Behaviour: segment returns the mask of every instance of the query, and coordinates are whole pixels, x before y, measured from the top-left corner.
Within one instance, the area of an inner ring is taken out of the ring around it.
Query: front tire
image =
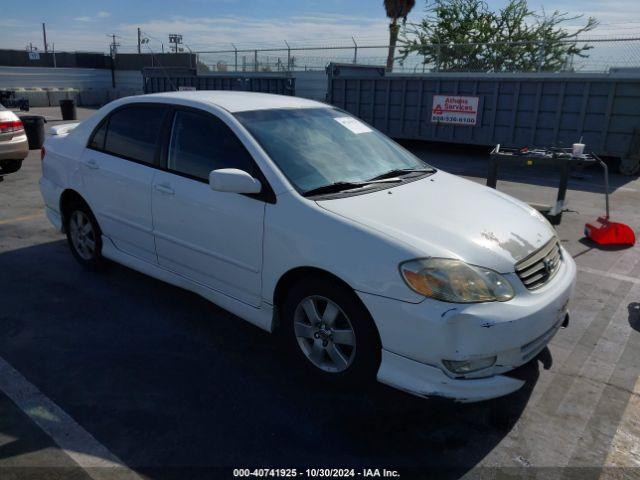
[[[283,305],[283,324],[287,342],[303,365],[318,375],[330,381],[346,384],[363,384],[374,380],[380,363],[381,346],[377,330],[369,314],[353,291],[331,280],[326,279],[313,279],[295,284],[288,293]]]
[[[65,216],[65,229],[69,246],[73,255],[80,264],[89,269],[94,270],[100,269],[103,265],[101,231],[94,216],[88,206],[80,201],[69,206]]]

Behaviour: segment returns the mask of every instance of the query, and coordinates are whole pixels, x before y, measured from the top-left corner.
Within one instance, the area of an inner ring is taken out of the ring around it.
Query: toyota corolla
[[[198,91],[145,95],[112,101],[82,123],[55,127],[45,146],[40,186],[49,220],[67,236],[72,255],[84,266],[97,270],[106,258],[198,294],[265,330],[281,332],[303,366],[332,381],[352,384],[373,379],[420,396],[441,396],[468,402],[495,398],[517,390],[524,383],[509,372],[533,359],[568,320],[567,305],[575,280],[576,266],[559,241],[553,228],[534,208],[506,195],[432,167],[362,121],[330,105],[300,98],[255,93]]]

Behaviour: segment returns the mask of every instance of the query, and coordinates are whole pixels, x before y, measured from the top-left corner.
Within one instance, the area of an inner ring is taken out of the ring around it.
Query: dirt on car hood
[[[427,257],[457,258],[472,264],[487,267],[502,273],[513,272],[515,263],[541,247],[553,238],[555,230],[541,214],[526,204],[500,192],[456,176],[440,171],[428,177],[392,188],[359,195],[317,201],[320,206],[334,213],[382,232],[418,249]]]

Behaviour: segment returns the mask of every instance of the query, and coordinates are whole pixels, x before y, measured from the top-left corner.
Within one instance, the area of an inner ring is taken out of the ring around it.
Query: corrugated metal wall
[[[145,68],[143,72],[144,93],[153,93],[179,90],[181,86],[200,90],[229,90],[248,91],[289,95],[295,95],[295,79],[281,74],[265,73],[258,72],[216,73],[197,75],[194,69],[190,69]]]
[[[0,88],[62,88],[87,89],[112,88],[111,70],[101,69],[77,68],[17,67],[0,67]],[[142,90],[142,74],[138,71],[115,70],[116,88]]]
[[[295,77],[296,83],[296,96],[319,101],[326,101],[327,87],[327,76],[325,71],[302,71],[300,72],[294,72],[291,74]]]
[[[17,67],[0,67],[0,89],[8,89],[17,90],[18,98],[27,98],[33,107],[50,106],[57,106],[60,99],[67,98],[75,98],[80,106],[99,106],[119,97],[142,93],[143,85],[141,71],[115,71],[115,78],[116,88],[112,87],[111,71],[103,69],[71,68]]]
[[[360,117],[380,130],[396,138],[488,145],[499,143],[512,146],[569,146],[581,138],[595,153],[622,157],[638,152],[630,152],[634,137],[640,130],[640,77],[605,75],[562,75],[436,74],[401,76],[397,75],[381,76],[379,72],[356,71],[332,72],[333,65],[329,67],[329,102]],[[433,98],[437,94],[479,96],[477,124],[473,126],[442,125],[431,121]]]

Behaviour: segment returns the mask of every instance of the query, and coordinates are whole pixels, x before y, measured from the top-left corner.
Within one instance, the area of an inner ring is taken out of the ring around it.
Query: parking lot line
[[[25,216],[17,217],[9,219],[0,220],[0,225],[7,224],[18,223],[24,221],[32,220],[38,218],[44,217],[44,213],[41,212],[39,213]]]
[[[599,275],[604,277],[628,282],[635,284],[640,284],[640,279],[624,275],[611,272],[607,272],[595,269],[585,266],[578,265],[577,268],[578,270],[586,273],[590,273],[595,275]]]
[[[93,479],[98,480],[121,478],[136,480],[141,480],[141,478],[83,428],[70,416],[32,384],[19,372],[10,365],[7,361],[0,357],[0,389],[36,424],[53,439],[62,450],[68,456]]]

